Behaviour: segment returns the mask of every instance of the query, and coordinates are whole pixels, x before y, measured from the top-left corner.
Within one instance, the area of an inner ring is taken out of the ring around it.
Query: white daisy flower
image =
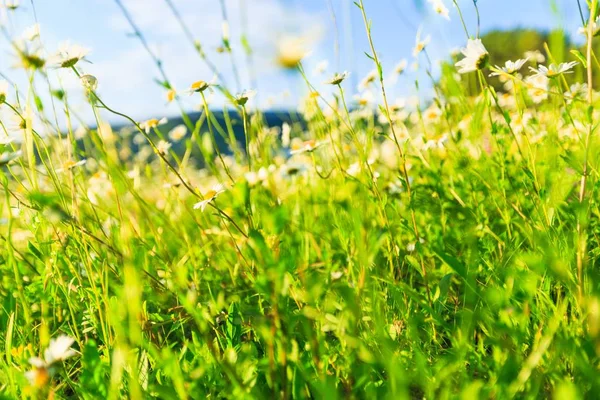
[[[58,51],[50,60],[51,64],[55,65],[61,68],[70,68],[76,65],[80,61],[82,60],[89,54],[90,50],[81,46],[76,44],[72,44],[68,42],[65,42],[61,44],[60,43]]]
[[[148,135],[152,129],[164,124],[168,122],[167,118],[163,118],[159,120],[157,119],[150,119],[143,122],[139,124],[140,128],[145,131]]]
[[[40,35],[40,25],[36,23],[36,24],[33,25],[27,28],[23,31],[22,38],[27,41],[32,41],[39,37]]]
[[[327,60],[323,60],[316,65],[314,71],[313,70],[313,75],[320,75],[324,74],[327,69],[329,65],[329,63]]]
[[[527,86],[528,93],[532,100],[537,104],[547,99],[548,97],[549,78],[543,75],[534,75],[527,78],[525,82]]]
[[[530,70],[535,73],[536,77],[540,75],[549,78],[555,78],[561,75],[570,73],[574,72],[571,70],[579,63],[575,61],[570,62],[557,64],[550,64],[549,66],[539,65],[537,69],[530,66]]]
[[[6,100],[8,96],[9,85],[7,81],[5,80],[0,80],[0,104],[4,103]]]
[[[312,152],[326,143],[325,141],[319,142],[315,140],[307,140],[309,141],[302,142],[298,144],[293,144],[291,152],[290,150],[290,155],[295,155],[310,152]]]
[[[12,161],[22,156],[22,152],[23,151],[19,150],[15,152],[5,152],[1,154],[0,155],[0,166],[2,166],[6,165]]]
[[[221,184],[217,184],[210,190],[204,194],[204,200],[197,203],[192,207],[195,209],[199,209],[203,212],[208,204],[212,202],[221,194],[225,191],[225,187]]]
[[[61,173],[65,171],[70,170],[79,166],[85,165],[88,161],[85,159],[81,159],[83,160],[77,161],[69,160],[64,163],[62,168],[56,169],[55,173]]]
[[[254,90],[244,90],[244,91],[236,95],[234,98],[235,103],[240,106],[244,106],[250,99],[256,96],[256,91]]]
[[[494,67],[497,69],[508,75],[513,75],[519,71],[528,60],[529,59],[519,59],[519,60],[512,62],[514,61],[506,61],[504,67],[496,66]],[[499,76],[503,74],[500,72],[494,72],[489,75],[492,76]]]
[[[432,36],[428,35],[423,39],[421,39],[421,33],[420,31],[417,33],[415,46],[413,49],[413,56],[416,57],[423,51],[424,51],[427,46],[430,42],[431,41],[431,37]]]
[[[462,49],[461,52],[465,57],[460,61],[455,64],[458,69],[458,72],[462,74],[479,70],[485,67],[489,58],[489,54],[480,39],[469,39],[467,43],[467,47]]]
[[[406,69],[408,65],[408,63],[406,59],[402,59],[396,65],[394,69],[394,73],[398,75],[401,75]]]
[[[92,75],[88,74],[87,74],[80,76],[80,80],[85,89],[91,91],[96,91],[96,90],[98,86],[98,81],[96,77]]]
[[[532,51],[526,51],[524,54],[524,58],[528,59],[529,60],[534,61],[537,63],[541,63],[545,62],[545,57],[540,51],[536,50]]]
[[[373,69],[366,75],[360,83],[357,90],[361,91],[366,89],[377,79],[378,75],[378,71],[375,69]]]
[[[74,339],[65,335],[61,335],[55,339],[51,339],[48,347],[44,353],[44,357],[46,364],[50,365],[56,362],[60,362],[65,360],[77,354],[75,350],[71,349],[71,347],[75,341]]]
[[[592,30],[592,36],[594,37],[599,35],[600,33],[600,17],[599,17],[594,21],[593,21],[591,26]],[[587,36],[588,34],[588,26],[583,26],[578,29],[578,33],[583,34],[581,35]]]
[[[187,135],[187,128],[185,125],[181,124],[176,126],[168,133],[169,138],[173,141],[176,142],[180,140]]]
[[[156,151],[161,154],[165,155],[171,147],[173,145],[169,142],[164,140],[160,140],[157,144],[156,147]]]
[[[350,73],[346,71],[345,71],[341,73],[335,73],[330,79],[325,82],[327,84],[335,85],[339,85],[348,77]]]
[[[428,2],[432,4],[433,10],[438,14],[445,18],[445,19],[450,20],[449,14],[449,10],[448,9],[443,2],[443,0],[428,0]]]

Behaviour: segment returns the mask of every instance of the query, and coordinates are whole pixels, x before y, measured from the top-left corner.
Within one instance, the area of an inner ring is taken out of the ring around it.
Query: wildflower
[[[431,39],[430,35],[427,36],[423,39],[421,39],[421,34],[420,30],[417,34],[416,38],[416,42],[415,46],[413,50],[413,56],[416,57],[423,51],[424,51],[428,44],[430,43]]]
[[[349,76],[349,72],[345,71],[341,73],[335,73],[332,78],[325,82],[325,83],[333,85],[339,85]]]
[[[6,100],[8,96],[8,90],[9,86],[7,81],[3,80],[0,80],[0,104],[3,104]]]
[[[408,64],[407,60],[405,59],[403,59],[395,66],[394,71],[395,74],[400,75],[404,72]]]
[[[89,49],[83,47],[78,45],[65,42],[60,45],[57,53],[52,59],[52,63],[56,65],[61,68],[70,68],[76,65],[80,61],[84,59],[89,53]]]
[[[302,142],[299,144],[295,144],[292,146],[292,150],[290,152],[291,155],[295,155],[304,153],[308,152],[312,152],[318,148],[325,144],[325,142],[318,142],[315,140],[309,140],[307,141]]]
[[[280,170],[283,176],[288,178],[294,176],[299,175],[307,171],[308,169],[306,165],[304,164],[285,164],[283,165],[282,165]]]
[[[217,184],[210,190],[204,194],[204,200],[197,203],[192,207],[195,209],[199,209],[203,212],[207,205],[214,201],[217,197],[225,191],[225,187],[221,184]]]
[[[324,61],[319,62],[316,66],[313,73],[315,75],[320,75],[324,73],[327,69],[329,64],[327,60],[322,60]]]
[[[4,7],[9,10],[12,11],[13,11],[19,8],[20,6],[20,0],[6,0],[4,3]]]
[[[62,168],[57,169],[55,172],[60,173],[66,171],[66,170],[70,170],[79,166],[85,165],[87,161],[86,159],[82,159],[84,160],[77,161],[77,162],[73,160],[68,160],[64,163]]]
[[[540,51],[536,50],[532,51],[526,51],[524,54],[524,58],[534,61],[537,63],[541,63],[545,62],[545,57]]]
[[[167,154],[168,150],[171,148],[172,144],[167,141],[163,140],[161,140],[157,143],[156,147],[156,151],[161,154],[163,155]]]
[[[258,172],[251,171],[246,173],[244,177],[246,181],[250,187],[256,186],[258,183],[262,183],[266,181],[268,178],[269,171],[264,167],[261,167]]]
[[[567,100],[567,102],[570,102],[577,99],[581,99],[588,91],[588,85],[584,83],[584,84],[577,82],[570,86],[569,90],[564,93],[564,95]]]
[[[599,20],[600,22],[600,18],[599,16],[596,20],[591,23],[592,33],[592,37],[597,37],[600,33],[600,25]],[[588,26],[583,26],[578,29],[578,33],[583,34],[581,35],[587,36],[588,34]]]
[[[469,39],[467,43],[467,47],[462,49],[462,53],[465,57],[460,61],[455,64],[459,68],[458,72],[462,74],[479,70],[485,67],[489,58],[489,54],[480,39]]]
[[[342,271],[332,271],[330,274],[331,281],[335,281],[340,279],[344,274]]]
[[[166,94],[168,104],[169,103],[171,103],[176,97],[176,91],[173,89],[169,89]]]
[[[510,75],[513,75],[517,73],[523,66],[528,60],[526,59],[520,59],[514,62],[510,60],[505,62],[505,66],[503,67],[495,66],[495,68],[502,72],[494,72],[489,75],[492,76],[501,76],[503,71],[503,73]]]
[[[432,5],[434,11],[438,14],[445,18],[445,19],[450,20],[448,8],[445,5],[442,0],[428,0]]]
[[[67,335],[61,335],[55,339],[51,339],[48,347],[44,353],[45,362],[49,365],[53,364],[56,362],[61,362],[77,354],[71,347],[75,340]]]
[[[74,339],[66,335],[62,335],[54,339],[51,340],[48,347],[44,353],[44,359],[36,357],[31,358],[29,362],[34,368],[24,374],[29,381],[31,386],[38,387],[43,387],[48,383],[55,372],[54,365],[61,362],[77,354],[71,347],[74,343]]]
[[[527,86],[529,95],[533,101],[537,104],[544,100],[548,98],[548,92],[549,80],[546,76],[542,75],[533,75],[535,76],[528,77],[525,82]]]
[[[190,93],[201,93],[208,89],[211,85],[211,84],[212,83],[201,80],[200,80],[193,83],[192,84],[189,89]]]
[[[235,103],[240,106],[245,106],[248,101],[256,95],[256,91],[252,90],[246,90],[241,93],[236,95],[234,99]]]
[[[46,61],[38,49],[31,50],[27,49],[18,49],[19,63],[15,66],[30,70],[40,70],[46,65]]]
[[[561,75],[565,74],[572,73],[572,68],[576,66],[579,62],[573,61],[574,62],[562,63],[558,64],[560,65],[551,64],[547,67],[543,65],[539,65],[537,69],[530,66],[530,70],[535,73],[535,76],[544,76],[548,78],[555,78]]]
[[[289,147],[290,143],[291,127],[287,122],[284,122],[281,129],[282,133],[281,136],[282,146],[285,148]]]
[[[354,98],[358,104],[359,106],[364,107],[368,106],[374,102],[375,101],[375,97],[371,91],[368,90],[358,95],[355,95]]]
[[[170,131],[168,135],[170,139],[176,142],[182,139],[187,133],[187,127],[181,124],[176,126]]]
[[[22,35],[23,39],[27,41],[32,41],[39,37],[40,35],[40,25],[36,23],[36,24],[33,25],[25,29]]]
[[[285,69],[296,69],[300,63],[309,53],[306,48],[306,39],[302,37],[286,36],[280,39],[277,45],[277,61],[278,65]]]
[[[377,79],[378,75],[377,69],[373,69],[375,70],[370,71],[360,83],[358,87],[359,90],[363,90],[365,89]]]
[[[96,90],[98,86],[98,82],[96,77],[92,75],[88,74],[87,74],[80,76],[80,80],[85,89],[92,91],[92,92]]]
[[[36,388],[40,388],[46,386],[50,380],[51,376],[51,372],[45,362],[39,358],[31,358],[29,361],[33,368],[33,369],[25,373],[25,376],[29,382],[30,386],[32,386]]]
[[[164,124],[168,122],[167,118],[163,118],[159,120],[157,119],[150,119],[139,124],[140,129],[144,130],[147,135],[152,129]]]
[[[8,164],[12,161],[22,156],[22,152],[23,151],[19,150],[15,152],[5,152],[1,154],[0,155],[0,166],[4,166]]]

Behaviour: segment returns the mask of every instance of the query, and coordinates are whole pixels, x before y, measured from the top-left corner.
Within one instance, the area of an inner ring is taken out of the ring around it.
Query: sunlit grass
[[[5,27],[1,27],[31,84],[25,88],[0,80],[0,106],[9,118],[0,120],[0,174],[3,198],[0,204],[0,398],[465,398],[593,398],[600,388],[599,180],[598,97],[591,83],[598,66],[592,47],[597,23],[586,25],[587,53],[576,60],[555,60],[550,51],[524,54],[522,60],[491,60],[484,43],[467,32],[463,58],[443,63],[440,75],[434,77],[427,52],[430,37],[418,35],[413,56],[422,63],[436,96],[412,100],[388,98],[389,88],[408,67],[405,59],[391,71],[383,71],[365,4],[359,0],[354,10],[363,20],[374,70],[361,80],[359,96],[348,94],[348,72],[332,72],[316,81],[302,67],[308,41],[293,39],[273,58],[298,75],[308,92],[282,127],[270,127],[254,101],[261,88],[241,90],[225,85],[218,70],[177,92],[151,49],[167,100],[181,105],[183,125],[175,125],[160,116],[142,122],[112,108],[93,75],[86,74],[87,49],[77,45],[63,46],[54,57],[47,57],[38,28],[28,29],[25,41]],[[51,85],[49,75],[59,70],[77,77],[95,118],[91,128],[80,122],[65,90]],[[207,95],[222,96],[230,106],[218,119],[210,108]],[[203,113],[197,120],[185,113],[181,97],[194,96]],[[565,79],[578,62],[586,71],[586,80],[570,86]],[[461,13],[450,12],[442,0],[430,2],[441,18],[463,19]],[[224,1],[222,53],[233,52]],[[142,45],[148,44],[124,5],[117,0]],[[488,74],[498,76],[506,90],[500,93],[487,83]],[[100,117],[108,113],[126,126],[117,131]],[[197,55],[214,70],[210,56],[197,44]],[[4,1],[12,19],[20,4]],[[599,0],[588,5],[594,22]],[[480,85],[475,97],[467,79]],[[233,71],[244,69],[231,57]],[[235,137],[238,125],[245,135]]]

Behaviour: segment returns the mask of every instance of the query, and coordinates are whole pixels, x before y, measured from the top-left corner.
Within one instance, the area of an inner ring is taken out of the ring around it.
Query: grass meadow
[[[141,46],[146,46],[168,102],[191,97],[201,105],[201,117],[192,119],[182,107],[181,124],[174,125],[160,118],[138,121],[112,106],[100,87],[112,85],[85,72],[94,55],[76,44],[45,50],[38,26],[14,33],[9,23],[0,29],[29,84],[25,87],[0,79],[0,313],[0,398],[13,399],[264,399],[347,398],[429,399],[596,398],[600,390],[600,156],[598,96],[592,81],[600,68],[593,46],[600,31],[598,0],[580,1],[584,49],[555,57],[548,47],[508,60],[491,58],[477,26],[462,20],[461,7],[477,7],[477,2],[429,1],[441,23],[460,24],[465,30],[463,52],[448,56],[439,75],[428,74],[434,98],[398,99],[388,96],[390,85],[415,61],[429,73],[428,37],[417,36],[413,58],[384,71],[372,33],[368,1],[359,0],[351,7],[364,24],[355,28],[369,40],[368,54],[374,72],[362,78],[360,95],[351,96],[344,70],[316,78],[302,67],[307,50],[301,40],[284,43],[276,56],[278,64],[299,76],[298,105],[282,126],[269,126],[254,101],[261,88],[237,91],[223,84],[219,69],[176,91],[124,3],[116,0]],[[57,69],[78,77],[96,121],[82,125],[69,102],[70,92],[48,80]],[[251,51],[251,44],[229,36],[224,27],[221,52]],[[0,0],[9,21],[19,18],[23,3]],[[217,119],[206,97],[217,96],[227,104],[226,112]],[[212,67],[211,55],[196,42],[197,56]],[[102,119],[101,114],[120,120],[119,130]],[[489,84],[490,74],[503,83],[502,91]],[[443,19],[454,8],[452,21]]]

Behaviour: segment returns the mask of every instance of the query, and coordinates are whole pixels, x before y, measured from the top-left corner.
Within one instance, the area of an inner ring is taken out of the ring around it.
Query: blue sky
[[[231,23],[231,36],[237,65],[241,71],[241,89],[250,88],[247,64],[239,45],[240,21],[244,20],[241,5],[245,4],[250,43],[253,47],[258,93],[257,105],[267,108],[274,98],[276,108],[297,105],[298,93],[306,92],[299,75],[279,70],[273,61],[278,40],[285,35],[304,35],[311,32],[311,54],[304,63],[309,76],[320,89],[326,77],[336,71],[347,70],[352,71],[347,90],[353,91],[355,84],[374,67],[364,54],[369,48],[360,11],[348,0],[225,0]],[[138,40],[128,35],[131,31],[113,0],[33,0],[45,47],[52,52],[61,41],[67,40],[90,48],[89,64],[81,64],[85,71],[99,77],[101,95],[107,103],[137,119],[174,115],[178,112],[176,105],[166,105],[165,91],[152,81],[159,73]],[[456,11],[449,0],[444,0],[450,11],[451,22],[432,12],[430,3],[411,0],[365,0],[366,11],[373,22],[373,36],[385,70],[389,70],[403,57],[413,62],[411,54],[417,29],[421,28],[424,35],[431,34],[432,40],[428,50],[432,60],[446,58],[451,49],[463,46],[466,39]],[[212,78],[212,74],[197,56],[167,7],[164,0],[122,0],[146,36],[153,50],[163,59],[165,70],[177,89],[184,89],[195,80]],[[573,34],[581,23],[575,0],[479,0],[482,31],[519,26],[546,29],[561,27]],[[221,36],[221,9],[217,0],[171,0],[179,9],[195,37],[201,41],[208,54],[229,82],[234,83],[229,57],[216,52]],[[16,35],[35,21],[31,0],[22,0],[23,8],[5,21],[9,31]],[[27,81],[22,71],[11,69],[12,59],[7,41],[0,38],[0,70],[26,90]],[[407,96],[413,94],[414,80],[418,75],[409,73],[390,89],[392,96]],[[66,88],[82,93],[70,71],[53,72],[52,82],[58,83],[58,77]],[[476,19],[471,0],[461,0],[460,4],[471,33],[475,33]],[[90,119],[89,107],[75,94],[72,103],[85,119]],[[311,71],[322,60],[329,60],[329,69],[324,76],[313,76]],[[190,111],[197,106],[195,98],[184,98],[184,107]],[[222,104],[223,100],[216,94],[212,103],[216,106]],[[334,51],[336,40],[339,44],[339,54]],[[553,2],[559,12],[552,12]]]

